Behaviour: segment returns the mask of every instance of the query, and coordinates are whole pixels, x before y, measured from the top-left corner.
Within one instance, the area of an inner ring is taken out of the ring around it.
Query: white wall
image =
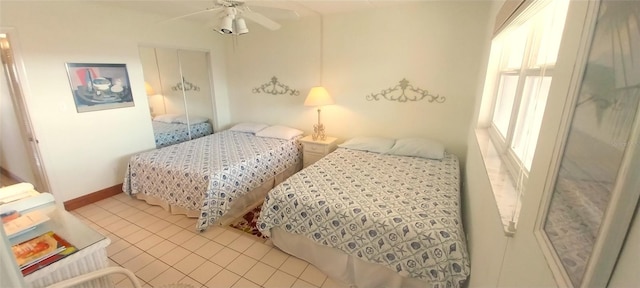
[[[29,155],[27,151],[28,147],[28,143],[21,133],[17,116],[15,112],[13,103],[4,69],[0,69],[0,142],[0,166],[7,171],[13,176],[19,178],[18,180],[31,183],[35,183],[35,177],[32,171],[29,160]]]
[[[314,120],[311,108],[307,109],[302,105],[310,87],[319,84],[319,72],[320,68],[319,59],[320,52],[319,43],[319,18],[311,17],[289,22],[281,20],[282,28],[276,31],[269,31],[254,23],[248,22],[249,33],[238,37],[235,44],[231,38],[227,41],[227,53],[228,57],[227,66],[231,122],[252,121],[263,122],[271,124],[282,124],[305,130]],[[280,95],[274,95],[262,93],[254,94],[252,90],[270,81],[273,76],[278,77],[279,82],[287,85],[292,89],[300,90],[300,96]],[[329,108],[325,108],[325,120],[329,115]],[[334,127],[327,127],[332,132]]]
[[[311,133],[316,119],[316,110],[311,107],[303,107],[303,103],[310,88],[322,83],[335,99],[336,105],[324,107],[321,115],[329,135],[344,139],[363,135],[392,137],[425,136],[442,141],[450,152],[456,153],[463,161],[466,153],[466,133],[473,109],[473,102],[483,55],[479,47],[485,43],[485,31],[488,24],[490,1],[410,1],[402,4],[367,10],[324,16],[323,50],[320,49],[320,17],[310,16],[291,23],[283,23],[282,30],[266,33],[251,33],[239,37],[235,48],[228,43],[229,62],[231,122],[260,121],[272,124],[286,124]],[[410,84],[447,98],[446,102],[439,104],[425,101],[400,103],[385,101],[366,101],[365,96],[398,85],[402,78],[409,80]],[[301,91],[301,96],[254,94],[251,89],[269,81],[272,76],[277,76],[281,82]],[[324,61],[321,68],[321,55]]]
[[[224,84],[224,59],[222,41],[203,26],[177,21],[164,25],[157,24],[161,17],[123,10],[95,2],[66,1],[20,2],[3,2],[0,11],[0,27],[15,27],[23,56],[26,79],[21,79],[26,90],[25,95],[51,186],[51,191],[58,201],[64,201],[122,183],[128,159],[132,154],[155,147],[149,114],[149,109],[138,50],[138,45],[184,47],[211,51],[213,58],[213,75],[223,80],[216,82],[216,97],[220,98],[217,123],[227,123],[229,118],[226,105],[226,88]],[[65,62],[96,63],[126,63],[131,82],[135,107],[80,113],[76,112],[65,68]]]
[[[476,99],[477,103],[469,132],[467,162],[463,188],[463,219],[467,235],[471,260],[471,275],[468,287],[558,287],[554,277],[535,235],[540,208],[556,139],[573,71],[577,58],[580,38],[584,23],[588,1],[572,1],[567,18],[563,40],[554,74],[554,78],[543,122],[535,158],[533,162],[528,185],[524,188],[526,192],[523,202],[517,230],[514,237],[505,237],[500,218],[474,131],[480,111],[480,101],[482,94],[482,87],[477,88]],[[631,225],[631,229],[610,283],[610,287],[634,287],[640,283],[637,273],[637,260],[640,255],[640,239],[640,221],[637,216]],[[503,3],[494,2],[491,13],[494,15]],[[486,48],[484,64],[488,62],[489,52]],[[486,31],[485,36],[490,40],[492,31]]]

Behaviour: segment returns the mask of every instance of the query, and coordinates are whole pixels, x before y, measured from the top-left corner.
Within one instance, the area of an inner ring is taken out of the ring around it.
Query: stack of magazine
[[[25,214],[22,214],[14,210],[9,211],[0,214],[5,232],[8,237],[11,238],[15,237],[35,229],[37,225],[41,224],[49,220],[48,216],[41,212],[36,210]]]
[[[28,275],[48,265],[76,252],[77,248],[61,237],[52,231],[48,232],[31,239],[12,246],[12,251],[19,267],[24,276]]]
[[[4,187],[2,187],[2,193],[0,193],[0,205],[9,203],[31,197],[36,196],[40,193],[35,190],[33,185],[25,182]]]

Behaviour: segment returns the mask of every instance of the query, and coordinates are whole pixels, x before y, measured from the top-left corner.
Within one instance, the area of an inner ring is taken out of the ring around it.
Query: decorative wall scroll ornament
[[[192,83],[185,80],[183,76],[182,82],[178,82],[175,86],[173,86],[170,88],[174,91],[182,91],[184,90],[185,92],[190,91],[200,91],[200,87]],[[184,86],[183,88],[183,84],[184,82]]]
[[[300,90],[291,89],[290,87],[279,82],[277,77],[273,76],[270,82],[261,85],[260,87],[254,88],[252,90],[253,93],[265,93],[275,95],[279,95],[288,94],[292,96],[297,96],[300,94]]]
[[[379,93],[375,94],[373,93],[365,96],[367,101],[377,101],[381,100],[381,97],[390,101],[404,102],[411,101],[419,101],[425,99],[429,102],[443,103],[447,99],[443,96],[430,94],[428,90],[425,90],[420,88],[416,88],[409,84],[409,81],[404,78],[395,87],[389,88],[383,90]],[[408,92],[414,92],[409,94],[411,95],[407,95]]]

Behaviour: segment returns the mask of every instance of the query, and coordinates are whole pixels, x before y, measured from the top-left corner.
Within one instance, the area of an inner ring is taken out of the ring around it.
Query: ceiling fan
[[[232,34],[241,35],[249,32],[245,20],[246,19],[256,23],[270,30],[277,30],[282,27],[280,24],[258,12],[253,11],[247,3],[243,0],[217,0],[214,5],[205,9],[165,20],[161,22],[167,22],[192,16],[198,14],[208,12],[217,12],[218,23],[214,24],[214,30],[222,34]],[[299,18],[298,13],[292,10],[270,7],[260,7],[261,10],[269,11],[278,10],[286,12],[288,17]]]

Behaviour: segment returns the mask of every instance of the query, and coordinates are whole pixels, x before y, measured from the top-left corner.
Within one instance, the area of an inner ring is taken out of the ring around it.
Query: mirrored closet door
[[[149,109],[153,125],[156,147],[159,148],[202,137],[213,133],[214,107],[212,93],[209,52],[201,51],[170,48],[146,47],[139,48],[149,103]]]

